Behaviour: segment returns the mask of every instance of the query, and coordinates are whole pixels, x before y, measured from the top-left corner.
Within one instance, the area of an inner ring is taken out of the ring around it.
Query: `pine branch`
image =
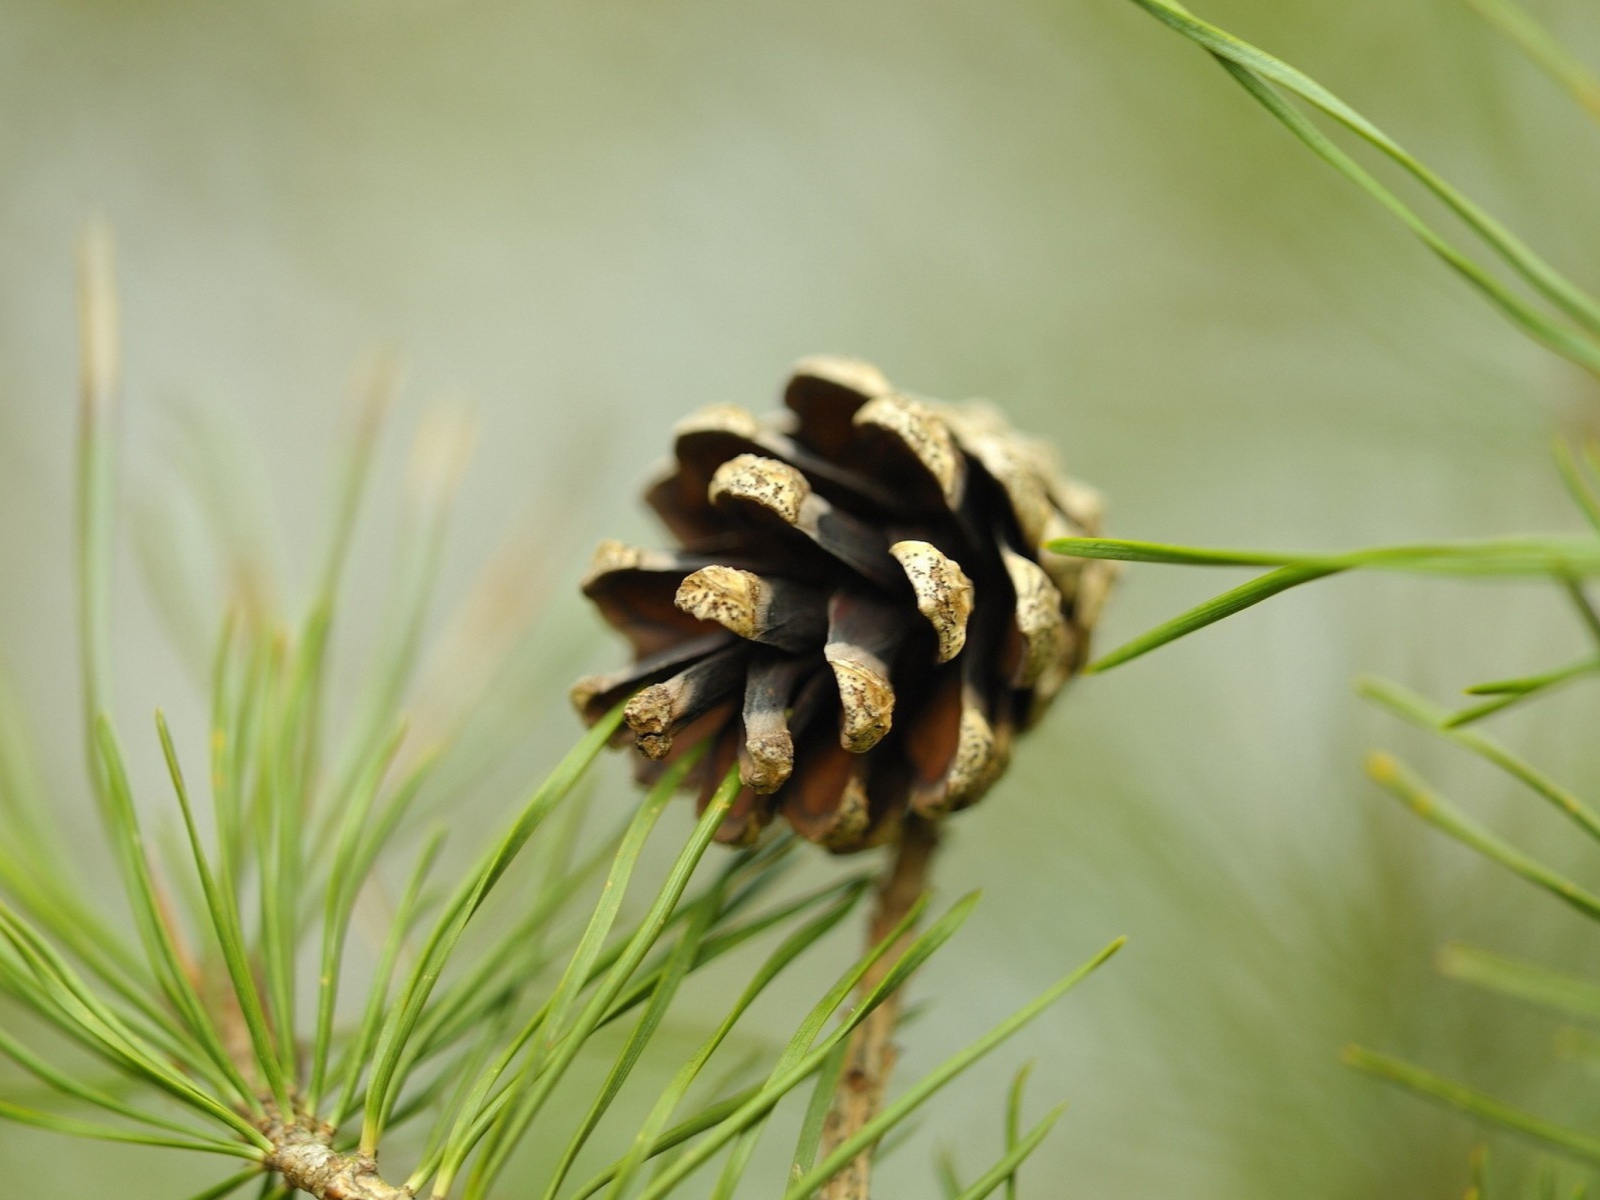
[[[409,1189],[388,1184],[378,1173],[376,1160],[368,1156],[338,1152],[332,1146],[334,1131],[326,1125],[297,1124],[269,1126],[266,1130],[275,1147],[265,1161],[267,1167],[278,1174],[287,1188],[324,1200],[411,1200],[413,1194]]]

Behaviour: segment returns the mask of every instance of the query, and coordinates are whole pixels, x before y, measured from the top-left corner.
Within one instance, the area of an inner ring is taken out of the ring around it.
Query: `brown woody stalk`
[[[824,1156],[863,1128],[878,1112],[899,1053],[894,1040],[902,1005],[901,987],[885,999],[852,1035],[847,1056],[824,1127],[822,1152]],[[908,818],[893,860],[878,889],[877,899],[868,934],[868,946],[876,945],[902,921],[926,890],[930,864],[938,841],[936,825],[914,816]],[[868,1146],[822,1188],[818,1200],[869,1200],[870,1178],[874,1146]],[[915,934],[909,928],[894,946],[877,961],[862,980],[857,993],[863,998],[882,982],[902,956]]]
[[[319,1200],[412,1200],[413,1194],[410,1189],[389,1184],[378,1173],[376,1160],[358,1154],[337,1152],[331,1145],[333,1131],[324,1126],[274,1123],[264,1130],[275,1146],[264,1165],[277,1174],[289,1188],[315,1197]]]

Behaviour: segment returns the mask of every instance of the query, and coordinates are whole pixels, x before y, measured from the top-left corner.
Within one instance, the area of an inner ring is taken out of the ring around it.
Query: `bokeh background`
[[[481,430],[441,585],[440,629],[483,563],[511,549],[513,593],[538,619],[497,702],[506,765],[462,803],[466,836],[573,736],[565,683],[619,656],[574,592],[592,541],[653,536],[633,496],[678,414],[713,400],[767,406],[790,360],[821,349],[863,355],[923,394],[992,397],[1111,497],[1113,532],[1162,540],[1310,548],[1576,526],[1547,461],[1553,431],[1594,425],[1594,385],[1513,334],[1406,235],[1272,124],[1208,59],[1122,0],[813,0],[804,6],[712,0],[290,0],[275,4],[0,2],[0,643],[67,823],[84,821],[70,549],[74,410],[73,241],[85,217],[103,213],[117,229],[126,344],[124,553],[116,628],[121,718],[137,730],[157,703],[199,727],[191,660],[216,618],[201,544],[219,526],[278,569],[289,605],[306,577],[353,364],[377,345],[397,348],[406,378],[354,574],[348,664],[353,672],[383,598],[409,426],[436,400],[469,405]],[[1023,1178],[1032,1197],[1459,1196],[1473,1129],[1338,1065],[1345,1041],[1396,1052],[1580,1125],[1600,1117],[1582,1067],[1555,1056],[1556,1022],[1436,977],[1430,955],[1453,937],[1582,969],[1595,948],[1581,921],[1423,829],[1362,780],[1363,749],[1396,746],[1479,815],[1593,880],[1560,828],[1496,777],[1362,708],[1348,684],[1362,670],[1391,675],[1432,694],[1562,661],[1582,644],[1558,598],[1527,587],[1345,577],[1286,598],[1074,690],[1029,741],[1004,786],[956,824],[937,874],[945,898],[984,887],[979,915],[915,986],[930,1007],[907,1035],[905,1077],[940,1060],[1118,932],[1132,940],[1116,963],[944,1098],[880,1172],[884,1197],[930,1196],[939,1147],[972,1175],[998,1154],[1005,1081],[1034,1056],[1033,1106],[1068,1097],[1072,1109]],[[1600,133],[1455,0],[1207,0],[1202,14],[1291,59],[1348,98],[1592,285]],[[183,1195],[213,1169],[150,1152],[80,1148],[0,1127],[0,1164],[39,1197]],[[1577,690],[1506,726],[1506,737],[1578,786],[1595,784],[1593,695]],[[1238,578],[1151,567],[1130,571],[1105,624],[1106,647]],[[1533,3],[1580,51],[1600,54],[1600,23],[1578,3]],[[1498,1142],[1496,1170],[1511,1185],[1532,1178],[1532,1156]],[[619,810],[629,795],[616,770],[596,802]],[[754,1035],[782,1038],[782,1005]]]

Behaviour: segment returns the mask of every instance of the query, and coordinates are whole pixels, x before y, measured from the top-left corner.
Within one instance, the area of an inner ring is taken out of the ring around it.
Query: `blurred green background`
[[[1111,496],[1113,532],[1168,541],[1312,548],[1574,526],[1547,458],[1552,430],[1596,423],[1593,384],[1517,338],[1406,235],[1296,145],[1209,62],[1123,0],[815,0],[802,6],[710,0],[291,0],[270,4],[2,2],[0,29],[0,642],[70,823],[83,821],[70,553],[75,354],[71,247],[85,217],[102,212],[117,229],[126,347],[126,514],[149,559],[190,543],[217,513],[304,580],[351,365],[375,344],[396,346],[407,370],[398,427],[440,397],[470,404],[482,434],[445,570],[445,612],[511,529],[538,564],[519,584],[542,612],[521,689],[504,704],[528,772],[572,738],[566,680],[620,656],[574,593],[594,539],[653,537],[633,495],[678,414],[716,400],[765,407],[792,358],[823,349],[870,357],[908,389],[951,398],[990,396]],[[1583,1069],[1554,1056],[1555,1022],[1435,977],[1430,954],[1454,936],[1581,970],[1595,947],[1579,920],[1426,831],[1361,779],[1362,749],[1395,745],[1471,808],[1584,876],[1558,826],[1492,775],[1364,710],[1349,692],[1357,671],[1383,672],[1434,694],[1564,661],[1581,643],[1558,598],[1530,588],[1352,577],[1296,594],[1073,691],[1024,747],[1006,784],[955,826],[937,875],[946,898],[983,886],[980,913],[915,987],[933,1005],[906,1037],[905,1077],[934,1064],[1118,932],[1132,941],[1114,965],[942,1100],[881,1172],[884,1197],[930,1196],[936,1146],[974,1173],[997,1155],[1005,1079],[1034,1055],[1034,1106],[1066,1096],[1073,1107],[1023,1179],[1032,1197],[1459,1196],[1472,1128],[1339,1066],[1347,1040],[1409,1056],[1531,1107],[1593,1126]],[[1201,13],[1311,71],[1593,286],[1600,134],[1455,0],[1208,0]],[[38,1197],[174,1197],[211,1168],[0,1129],[0,1163]],[[138,730],[155,704],[197,722],[199,699],[128,553],[119,582],[118,663],[122,719]],[[1577,786],[1596,784],[1593,695],[1575,691],[1506,724],[1506,737]],[[1107,648],[1235,578],[1143,567],[1129,573],[1106,622]],[[357,618],[380,605],[405,446],[394,432],[354,581]],[[1600,22],[1572,2],[1532,4],[1581,50],[1600,51]],[[197,456],[226,464],[198,506],[187,483]],[[1507,1145],[1496,1170],[1526,1180],[1533,1159]],[[168,611],[203,642],[208,612]]]

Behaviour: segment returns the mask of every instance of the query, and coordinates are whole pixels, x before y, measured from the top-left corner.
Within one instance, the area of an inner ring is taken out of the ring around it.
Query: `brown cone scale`
[[[626,698],[622,735],[639,751],[641,776],[649,779],[686,748],[709,738],[710,750],[688,780],[704,802],[736,762],[744,786],[719,837],[746,844],[779,815],[805,837],[841,854],[896,839],[908,812],[932,820],[976,802],[1006,769],[1015,733],[1034,723],[1087,657],[1090,633],[1115,574],[1114,563],[1053,555],[1043,545],[1058,536],[1100,534],[1103,507],[1096,491],[1060,475],[1047,448],[1013,431],[996,410],[982,405],[947,405],[898,393],[877,368],[855,360],[819,356],[797,364],[783,392],[784,410],[763,418],[724,404],[696,412],[675,430],[674,459],[645,495],[680,545],[670,552],[603,543],[582,588],[635,651],[633,667],[578,681],[573,701],[590,724]]]

